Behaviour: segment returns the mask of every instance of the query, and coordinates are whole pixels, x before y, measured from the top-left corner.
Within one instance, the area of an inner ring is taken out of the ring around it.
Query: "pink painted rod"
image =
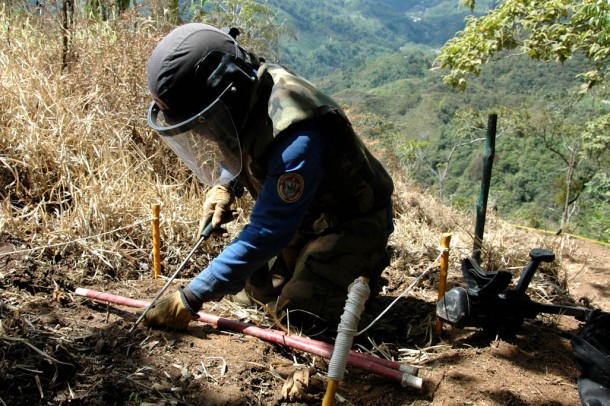
[[[334,345],[303,337],[289,335],[281,331],[261,328],[253,325],[200,312],[197,320],[223,328],[250,335],[272,342],[299,349],[329,359],[331,359]],[[410,373],[400,370],[404,365],[351,350],[348,359],[348,364],[362,370],[399,382],[403,385],[421,389],[423,383],[422,379],[414,376]],[[81,296],[136,308],[145,308],[149,302],[129,298],[107,293],[77,287],[75,294]]]
[[[144,308],[148,306],[149,302],[138,300],[101,292],[81,288],[77,288],[75,292],[78,295],[106,301],[131,307],[140,308]],[[412,375],[416,375],[419,369],[407,365],[366,354],[351,350],[349,357],[354,357],[379,364],[386,367],[408,373]],[[288,336],[292,339],[307,342],[314,341],[316,346],[320,348],[320,351],[324,351],[324,354],[329,354],[328,359],[332,356],[334,346],[325,342],[317,341],[305,337],[297,336]],[[201,321],[211,324],[218,325],[220,318],[209,314],[199,313]],[[251,325],[239,322],[239,328],[251,327]],[[272,334],[287,335],[282,331],[276,331]],[[221,324],[225,321],[230,322],[230,319],[222,319]],[[320,355],[325,357],[327,355]]]

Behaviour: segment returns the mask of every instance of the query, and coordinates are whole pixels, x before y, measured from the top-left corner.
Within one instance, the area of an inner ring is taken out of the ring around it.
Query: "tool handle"
[[[524,295],[526,290],[531,282],[532,278],[538,267],[542,262],[551,262],[555,259],[555,255],[553,252],[543,249],[532,249],[529,255],[530,255],[531,260],[524,271],[515,289],[515,294],[520,295]]]
[[[214,228],[211,220],[202,231],[200,237],[201,238],[202,238],[205,240],[210,237],[210,236],[214,230]]]

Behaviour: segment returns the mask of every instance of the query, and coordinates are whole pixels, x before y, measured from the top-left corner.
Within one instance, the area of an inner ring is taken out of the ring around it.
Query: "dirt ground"
[[[134,308],[92,300],[74,294],[75,288],[82,287],[148,301],[165,283],[164,279],[117,280],[111,277],[88,274],[82,259],[29,253],[1,255],[24,247],[20,242],[3,235],[0,248],[0,405],[47,405],[70,404],[99,405],[248,405],[321,404],[326,388],[327,359],[309,353],[203,323],[193,323],[186,332],[158,331],[139,326],[129,333],[136,317]],[[416,366],[423,381],[423,389],[417,390],[376,374],[349,366],[339,387],[337,404],[354,405],[580,405],[576,384],[580,371],[572,355],[568,334],[577,330],[580,324],[572,317],[543,316],[527,322],[514,337],[489,336],[474,328],[458,329],[444,325],[442,340],[435,337],[436,278],[427,277],[407,295],[399,300],[368,335],[356,338],[355,349]],[[576,241],[578,248],[563,257],[571,302],[610,311],[610,248],[586,241]],[[417,275],[407,275],[396,260],[384,273],[382,294],[374,303],[381,310],[410,285]],[[267,327],[274,325],[262,309],[243,309],[224,301],[205,305],[203,312]],[[450,270],[449,288],[461,282],[458,270]],[[552,284],[541,284],[528,294],[538,297],[537,289],[554,289]],[[322,341],[333,339],[320,334],[312,338]]]

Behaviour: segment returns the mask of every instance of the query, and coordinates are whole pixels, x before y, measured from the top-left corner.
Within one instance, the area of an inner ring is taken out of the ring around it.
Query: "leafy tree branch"
[[[465,28],[443,46],[437,61],[443,70],[448,68],[449,72],[443,80],[450,85],[463,91],[467,85],[467,76],[480,74],[483,65],[501,55],[505,51],[517,50],[535,60],[563,62],[580,52],[591,62],[593,69],[581,73],[587,89],[604,82],[610,60],[610,3],[606,0],[557,0],[543,1],[521,0],[508,0],[501,3],[498,7],[482,17],[469,17]],[[468,1],[468,6],[474,9],[475,1]]]

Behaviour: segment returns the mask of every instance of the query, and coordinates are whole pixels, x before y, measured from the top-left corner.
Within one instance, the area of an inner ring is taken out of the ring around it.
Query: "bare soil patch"
[[[79,258],[26,254],[0,256],[0,403],[8,405],[26,404],[149,405],[244,405],[321,404],[325,392],[328,361],[318,356],[205,324],[195,323],[185,332],[161,331],[140,327],[128,333],[136,317],[132,308],[93,301],[73,294],[74,288],[83,287],[149,301],[166,281],[161,279],[119,281],[90,276]],[[434,337],[434,307],[437,293],[436,278],[425,278],[407,297],[401,298],[371,333],[357,339],[356,348],[418,367],[425,386],[420,391],[349,366],[339,389],[340,404],[352,405],[576,405],[580,404],[576,384],[580,371],[572,355],[569,337],[580,325],[574,318],[544,316],[526,323],[520,332],[511,338],[490,337],[473,328],[458,330],[445,325],[442,341]],[[571,302],[610,311],[610,249],[587,241],[576,241],[563,258]],[[399,261],[400,253],[394,253],[395,259],[384,274],[382,296],[374,303],[381,310],[411,284],[417,275],[406,274]],[[203,312],[271,327],[273,323],[261,310],[239,309],[224,301],[206,304]],[[308,371],[309,383],[288,393],[287,379],[296,370]],[[20,242],[3,235],[0,253],[12,252],[23,246]],[[459,269],[450,269],[449,286],[461,283]],[[333,341],[322,334],[313,338]]]

